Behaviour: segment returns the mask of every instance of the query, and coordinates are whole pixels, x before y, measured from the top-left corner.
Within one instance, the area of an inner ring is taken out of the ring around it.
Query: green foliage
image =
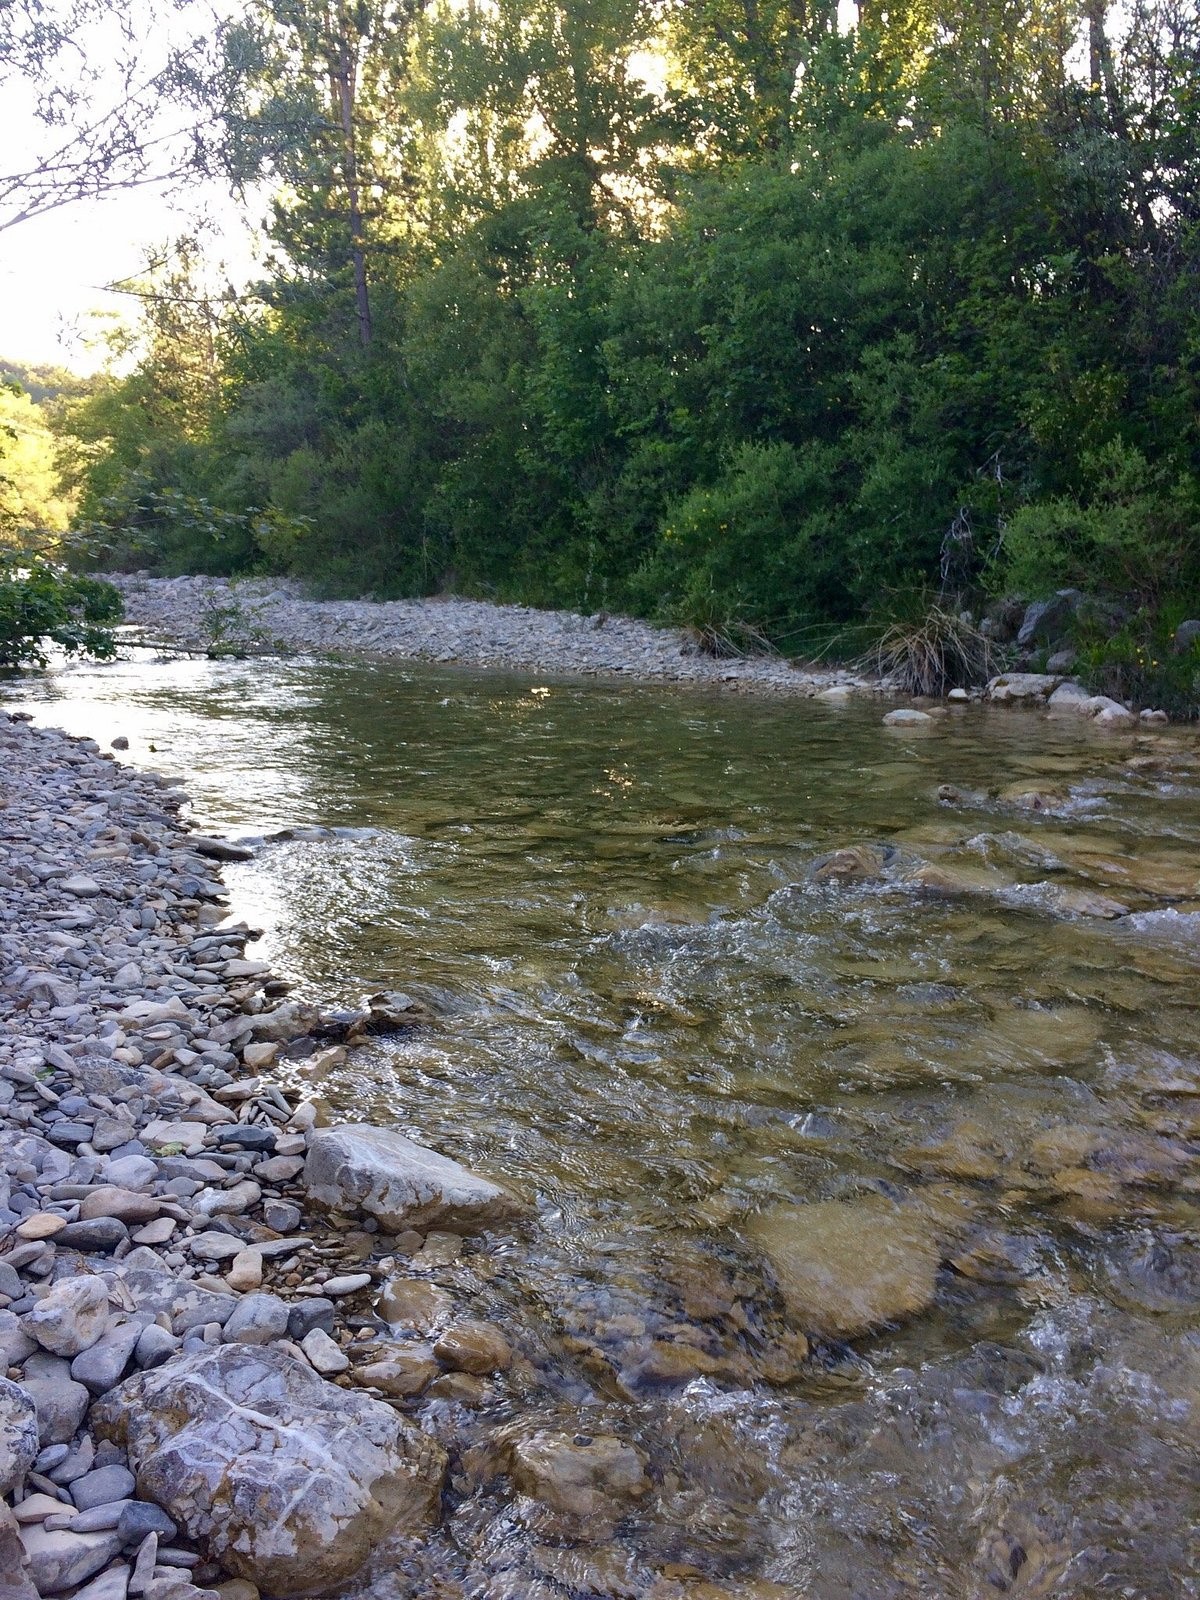
[[[230,171],[276,178],[272,265],[252,308],[214,301],[198,289],[187,247],[148,280],[144,354],[134,369],[71,406],[81,524],[107,529],[111,562],[165,571],[284,571],[327,593],[405,594],[452,590],[586,609],[630,609],[689,625],[704,649],[882,634],[881,608],[918,593],[923,606],[886,645],[917,685],[969,680],[988,668],[979,642],[954,619],[983,592],[1088,587],[1144,608],[1151,634],[1177,597],[1200,593],[1200,118],[1200,19],[1179,0],[1130,7],[1115,36],[1104,9],[1033,0],[860,9],[860,26],[839,29],[835,5],[738,0],[507,0],[334,8],[258,0],[226,39],[233,75],[222,156]],[[662,75],[640,70],[645,49],[662,51]],[[1076,61],[1095,58],[1097,82],[1080,82]]]
[[[1195,717],[1200,706],[1200,640],[1183,649],[1176,648],[1174,630],[1185,608],[1177,604],[1161,612],[1141,608],[1127,621],[1116,628],[1097,615],[1083,620],[1079,625],[1077,670],[1093,690],[1134,706],[1165,710],[1173,718]]]
[[[24,553],[10,547],[0,547],[0,668],[15,668],[24,665],[46,665],[45,644],[52,643],[70,655],[87,654],[104,659],[116,651],[111,626],[120,619],[122,608],[119,593],[108,583],[71,574],[41,556]]]

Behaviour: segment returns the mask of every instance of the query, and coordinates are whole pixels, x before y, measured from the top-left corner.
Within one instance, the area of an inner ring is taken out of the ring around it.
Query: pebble
[[[322,1284],[322,1291],[327,1296],[338,1297],[354,1293],[369,1286],[373,1280],[370,1273],[358,1273],[330,1278]]]

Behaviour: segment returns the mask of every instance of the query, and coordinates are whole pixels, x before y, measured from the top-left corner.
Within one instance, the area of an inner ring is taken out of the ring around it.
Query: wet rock
[[[492,1324],[478,1321],[466,1321],[452,1325],[439,1337],[434,1346],[434,1353],[441,1362],[455,1370],[482,1376],[507,1369],[512,1363],[512,1351],[502,1332]]]
[[[437,1226],[458,1229],[476,1229],[506,1222],[526,1214],[527,1208],[504,1187],[390,1130],[367,1126],[343,1125],[313,1132],[303,1175],[309,1201],[342,1212],[365,1211],[390,1230]]]
[[[884,726],[902,728],[918,728],[930,725],[934,720],[930,714],[915,708],[899,708],[886,714],[882,720]]]
[[[227,1572],[250,1579],[268,1594],[284,1597],[321,1591],[349,1579],[384,1533],[418,1533],[437,1519],[446,1459],[443,1450],[380,1402],[327,1384],[303,1364],[277,1350],[225,1344],[130,1379],[97,1405],[93,1422],[101,1434],[124,1444],[143,1496],[153,1499]]]
[[[649,1492],[650,1486],[642,1457],[634,1447],[612,1435],[575,1435],[540,1429],[510,1444],[507,1467],[515,1488],[554,1509],[575,1517],[618,1516]]]
[[[390,1397],[405,1398],[423,1393],[438,1375],[439,1366],[430,1346],[421,1344],[387,1346],[370,1362],[354,1369],[352,1375],[356,1383],[379,1390]]]
[[[1001,674],[990,680],[985,691],[986,700],[998,704],[1025,704],[1040,705],[1045,703],[1062,680],[1058,675],[1014,672]]]
[[[411,1328],[422,1333],[428,1333],[448,1322],[453,1310],[453,1302],[448,1294],[436,1286],[423,1280],[392,1279],[383,1287],[377,1306],[379,1315],[394,1328]]]
[[[187,841],[188,845],[200,855],[223,862],[242,862],[254,859],[254,850],[248,846],[224,839],[198,834],[191,834]]]
[[[871,879],[879,877],[895,860],[897,853],[894,847],[875,844],[864,844],[844,847],[818,858],[810,864],[807,874],[812,881],[819,883],[858,879]]]
[[[39,1454],[39,1438],[37,1413],[34,1401],[16,1384],[0,1376],[0,1497],[6,1495],[21,1484]]]
[[[870,1195],[858,1199],[819,1201],[804,1205],[777,1205],[750,1222],[745,1233],[766,1255],[788,1309],[802,1330],[835,1339],[854,1338],[883,1325],[904,1321],[926,1309],[934,1299],[941,1248],[931,1233],[930,1220],[913,1207]]]

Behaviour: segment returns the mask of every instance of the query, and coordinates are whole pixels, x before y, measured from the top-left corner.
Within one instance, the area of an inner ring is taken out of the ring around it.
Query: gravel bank
[[[327,1128],[319,1101],[286,1097],[266,1074],[281,1056],[320,1076],[322,1063],[380,1032],[411,1024],[403,997],[376,997],[369,1008],[328,1017],[295,999],[243,950],[254,931],[224,924],[219,862],[246,849],[190,832],[179,815],[186,796],[160,778],[124,769],[95,745],[0,714],[0,1593],[5,1599],[234,1600],[328,1592],[352,1574],[382,1535],[426,1532],[439,1518],[447,1451],[407,1417],[423,1395],[475,1402],[515,1359],[501,1330],[469,1319],[434,1279],[445,1265],[484,1248],[477,1230],[509,1226],[527,1210],[510,1191],[386,1130]]]
[[[683,632],[617,616],[591,616],[460,599],[427,599],[389,602],[308,600],[297,585],[280,580],[231,580],[208,578],[153,579],[121,576],[114,579],[124,596],[128,621],[152,638],[201,652],[217,645],[259,652],[365,655],[589,676],[720,686],[740,691],[811,697],[823,692],[874,688],[869,678],[842,668],[794,667],[779,657],[720,660],[701,654]]]

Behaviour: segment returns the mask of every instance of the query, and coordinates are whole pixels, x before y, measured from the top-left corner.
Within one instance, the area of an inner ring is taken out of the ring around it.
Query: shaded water
[[[524,1359],[476,1405],[426,1402],[421,1420],[455,1449],[454,1490],[445,1530],[423,1550],[385,1548],[360,1590],[379,1600],[411,1595],[660,1597],[1191,1596],[1200,1593],[1196,1530],[1200,1504],[1200,1057],[1196,1011],[1200,921],[1200,757],[1192,734],[1119,735],[1015,714],[962,711],[920,734],[881,728],[879,711],[393,667],[148,662],[71,670],[24,693],[38,717],[100,739],[127,734],[131,759],[183,774],[201,825],[252,836],[298,822],[346,828],[341,836],[264,845],[256,861],[226,871],[235,911],[267,930],[259,952],[304,992],[338,1004],[392,986],[430,1004],[436,1023],[353,1054],[319,1091],[348,1115],[384,1122],[515,1180],[539,1204],[536,1225],[428,1273],[477,1314],[502,1321]],[[837,1200],[807,1214],[869,1229],[885,1198],[928,1240],[932,1302],[862,1337],[816,1339],[763,1260],[755,1220],[778,1206]],[[580,1528],[512,1495],[495,1441],[536,1426],[633,1440],[649,1460],[650,1494]],[[1103,921],[1096,896],[1116,897],[1132,914]],[[887,846],[821,866],[831,850]]]

